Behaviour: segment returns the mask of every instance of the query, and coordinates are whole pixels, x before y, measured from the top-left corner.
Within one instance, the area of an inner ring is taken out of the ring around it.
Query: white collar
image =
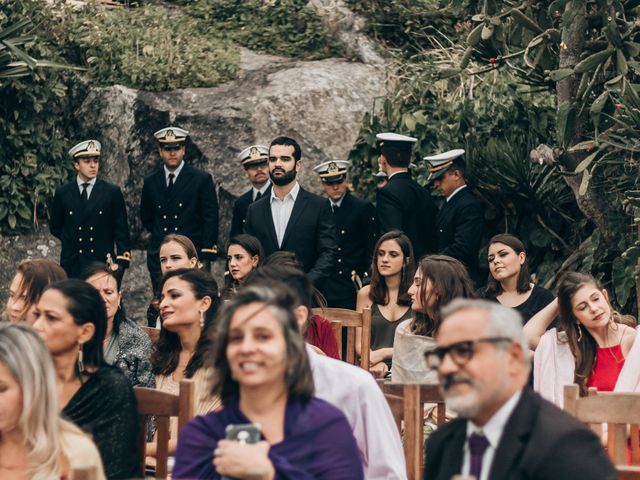
[[[487,439],[491,446],[495,449],[497,447],[502,435],[505,426],[517,404],[522,394],[522,390],[519,390],[503,404],[500,408],[486,423],[483,427],[479,427],[469,420],[467,424],[466,434],[468,439],[472,433],[482,433]]]
[[[401,171],[397,171],[390,175],[389,175],[387,180],[389,180],[394,176],[401,173],[407,173],[410,171],[406,170],[399,170]]]
[[[252,198],[256,199],[255,198],[255,196],[259,193],[264,194],[271,184],[270,180],[266,180],[268,181],[265,183],[261,189],[259,189],[259,190],[252,186]]]
[[[85,182],[78,176],[76,178],[78,187],[81,188],[82,188],[84,183],[88,183],[88,188],[92,188],[95,184],[97,180],[97,176],[92,179]]]
[[[330,199],[329,200],[332,207],[334,206],[341,207],[342,201],[343,203],[345,196],[346,198],[346,192],[345,192],[340,199],[336,202]]]
[[[295,202],[297,198],[298,194],[300,190],[300,186],[298,182],[296,181],[295,180],[295,185],[285,197],[283,201],[288,199],[286,198],[290,197]],[[276,196],[275,192],[275,189],[271,189],[271,204],[274,200],[281,200]]]
[[[172,172],[167,169],[166,165],[163,165],[165,175],[165,179],[168,183],[169,178],[169,174],[174,174],[174,181],[175,181],[183,168],[185,164],[184,159],[179,166]]]
[[[449,202],[454,195],[467,186],[468,185],[464,184],[453,191],[450,195],[446,197],[446,202]]]

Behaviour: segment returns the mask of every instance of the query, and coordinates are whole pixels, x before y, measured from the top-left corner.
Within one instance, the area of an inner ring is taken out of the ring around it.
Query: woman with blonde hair
[[[51,358],[40,336],[28,326],[23,324],[0,324],[0,421],[0,478],[27,478],[38,480],[69,478],[74,469],[93,469],[96,479],[105,479],[100,455],[92,441],[76,427],[60,417],[54,369]]]

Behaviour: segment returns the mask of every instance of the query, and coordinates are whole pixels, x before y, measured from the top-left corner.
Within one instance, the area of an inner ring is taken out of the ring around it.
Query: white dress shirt
[[[306,348],[315,385],[315,396],[330,403],[342,411],[351,427],[359,449],[366,479],[371,480],[403,480],[407,478],[404,453],[400,436],[386,399],[370,373],[365,370],[342,361],[318,354],[307,344]]]
[[[88,183],[87,189],[86,190],[87,194],[87,198],[88,200],[90,196],[93,188],[97,180],[97,176],[92,179],[85,182],[78,175],[76,178],[80,193],[82,196],[83,186],[84,183]]]
[[[347,193],[343,194],[339,200],[335,202],[333,200],[329,199],[332,210],[336,207],[340,208],[343,201],[346,195],[346,194]]]
[[[446,202],[449,202],[458,192],[466,187],[467,187],[466,183],[465,185],[463,185],[454,190],[450,195],[446,197]]]
[[[467,421],[466,439],[463,456],[462,477],[469,476],[470,464],[470,454],[468,442],[469,437],[473,433],[483,434],[487,439],[489,444],[483,456],[482,467],[482,471],[479,480],[489,480],[489,474],[495,453],[503,433],[504,427],[516,406],[522,393],[521,389],[508,400],[503,405],[485,425],[481,428],[477,426],[470,421]]]
[[[271,211],[279,247],[281,247],[287,226],[298,194],[300,190],[299,183],[296,181],[294,186],[288,194],[282,200],[277,197],[274,190],[271,191]]]
[[[255,201],[256,199],[257,194],[260,193],[264,195],[266,191],[272,183],[269,181],[267,181],[264,186],[260,189],[259,190],[254,187],[252,187],[252,201]]]
[[[168,187],[169,183],[169,175],[172,174],[174,175],[174,185],[177,180],[179,174],[183,168],[186,162],[182,161],[178,167],[173,171],[169,171],[166,166],[166,165],[163,166],[165,175],[165,179],[167,187]]]

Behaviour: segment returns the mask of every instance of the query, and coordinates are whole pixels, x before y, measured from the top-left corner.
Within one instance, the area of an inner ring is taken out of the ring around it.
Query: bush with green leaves
[[[69,62],[87,67],[92,83],[100,85],[122,84],[130,87],[152,91],[161,91],[189,87],[211,87],[235,77],[239,60],[239,50],[234,44],[214,30],[204,31],[193,17],[170,11],[162,6],[148,6],[132,9],[107,9],[98,5],[88,5],[79,11],[66,16],[66,29],[65,56]]]
[[[0,234],[10,234],[29,231],[46,210],[46,202],[52,195],[57,185],[67,177],[70,166],[65,152],[70,142],[61,126],[69,120],[69,108],[66,83],[60,70],[35,69],[30,75],[17,77],[10,74],[12,66],[5,65],[0,74],[0,157]],[[0,1],[2,12],[0,16],[0,35],[19,23],[32,18],[38,18],[37,28],[47,30],[51,25],[53,17],[43,1],[25,0],[20,2]],[[11,43],[17,39],[23,53],[35,59],[47,59],[56,60],[56,48],[46,38],[31,36],[36,28],[32,24],[25,27],[2,40]],[[14,61],[24,57],[13,55]]]
[[[297,58],[318,59],[341,55],[342,48],[322,22],[313,8],[309,6],[307,0],[276,0],[272,1],[254,0],[194,0],[188,10],[190,14],[199,20],[200,28],[207,32],[216,32],[221,33],[241,45],[254,50],[276,55],[280,55]]]

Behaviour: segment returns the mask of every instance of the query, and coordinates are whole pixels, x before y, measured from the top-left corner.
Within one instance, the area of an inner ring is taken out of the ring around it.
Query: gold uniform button
[[[182,203],[179,203],[179,207],[182,207]]]
[[[341,233],[343,236],[345,234],[345,230],[342,230]]]
[[[163,215],[163,219],[166,219],[168,217],[165,215]]]
[[[337,251],[338,249],[339,253],[341,251],[341,247],[338,247]]]
[[[79,241],[80,242],[84,241],[83,240],[80,236]]]
[[[92,226],[88,229],[91,231],[93,231],[93,227]]]
[[[102,211],[99,211],[99,215],[102,215]]]
[[[338,263],[341,263],[341,258],[339,258],[338,261]]]
[[[81,225],[80,227],[79,225],[78,230],[81,231],[82,229]]]
[[[164,227],[164,231],[166,232],[167,231],[167,227]]]
[[[176,231],[177,233],[178,229],[177,226],[176,228],[175,226],[174,231]]]
[[[73,215],[73,211],[69,211],[69,215]]]
[[[174,219],[178,219],[178,216],[176,215],[175,214]]]
[[[93,238],[92,237],[88,240],[91,242],[93,242]]]
[[[94,253],[94,249],[91,249],[90,252],[93,253]]]
[[[341,276],[343,272],[341,271],[339,271],[339,273]]]
[[[79,253],[82,254],[83,252],[82,248],[81,250],[80,248]]]

